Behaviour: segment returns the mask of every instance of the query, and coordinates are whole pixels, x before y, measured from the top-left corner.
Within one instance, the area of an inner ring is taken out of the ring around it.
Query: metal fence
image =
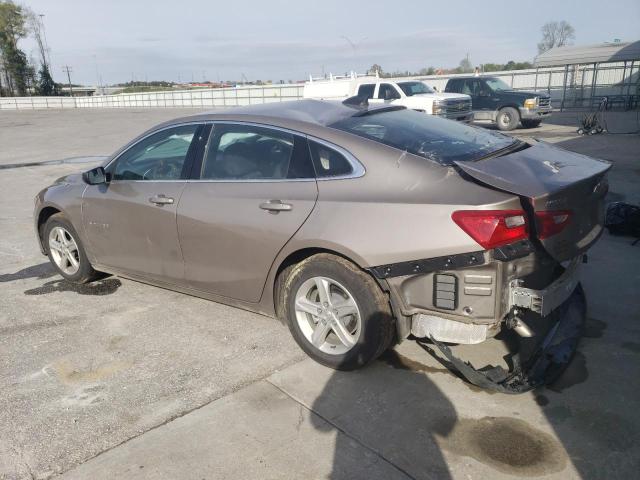
[[[238,106],[292,100],[302,98],[303,90],[303,85],[292,84],[282,85],[245,86],[226,88],[165,91],[79,97],[8,97],[0,98],[0,110],[62,108],[96,108],[167,107],[190,107],[197,108]]]
[[[544,91],[550,94],[555,108],[592,108],[606,95],[609,99],[609,107],[625,109],[638,108],[640,97],[640,61],[602,64],[576,65],[486,73],[500,78],[516,90]],[[87,97],[0,97],[0,110],[59,108],[191,107],[197,108],[238,106],[299,99],[303,97],[303,84],[284,84],[282,85],[246,86],[212,89],[200,89],[91,96]],[[440,91],[444,91],[447,80],[460,75],[417,76]]]
[[[626,109],[637,108],[640,97],[640,62],[621,62],[606,64],[571,65],[560,67],[554,67],[485,73],[500,78],[513,88],[517,90],[543,91],[549,93],[556,108],[591,108],[604,97],[608,97],[610,107],[618,107]],[[419,78],[443,92],[448,79],[463,75],[447,75],[445,76],[428,76]]]

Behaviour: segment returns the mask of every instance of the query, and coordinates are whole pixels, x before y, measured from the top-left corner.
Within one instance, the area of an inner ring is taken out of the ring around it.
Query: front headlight
[[[526,99],[524,103],[524,107],[530,109],[532,109],[536,107],[537,105],[537,98],[532,98],[530,99]]]
[[[432,109],[432,114],[434,115],[438,115],[444,112],[444,105],[438,102],[439,101],[434,101]]]

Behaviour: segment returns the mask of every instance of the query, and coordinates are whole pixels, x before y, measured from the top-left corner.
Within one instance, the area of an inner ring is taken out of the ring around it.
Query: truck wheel
[[[541,123],[541,120],[522,120],[521,122],[523,127],[526,128],[534,128],[538,127]]]
[[[514,108],[510,107],[505,107],[499,110],[496,118],[496,122],[499,130],[504,131],[510,131],[516,128],[520,120],[518,111]]]
[[[325,253],[314,255],[283,271],[277,282],[276,300],[279,316],[287,323],[292,335],[303,351],[316,361],[331,368],[342,370],[352,370],[368,364],[389,348],[394,337],[395,325],[388,299],[373,278],[352,263],[341,257]]]

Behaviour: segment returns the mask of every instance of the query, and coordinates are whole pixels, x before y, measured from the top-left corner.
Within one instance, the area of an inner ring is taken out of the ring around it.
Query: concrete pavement
[[[46,478],[62,474],[62,478],[493,478],[632,478],[640,465],[639,361],[640,349],[640,256],[629,238],[603,235],[583,269],[583,280],[589,301],[589,325],[578,355],[564,376],[552,387],[518,396],[493,394],[473,388],[446,370],[414,342],[404,342],[366,370],[347,373],[331,371],[307,359],[276,320],[123,279],[111,278],[79,289],[61,281],[37,250],[31,226],[32,198],[39,189],[57,177],[92,165],[51,165],[0,170],[0,478]],[[19,163],[27,158],[58,159],[67,156],[108,153],[127,140],[130,125],[109,110],[101,121],[115,132],[95,143],[72,136],[88,119],[79,112],[56,131],[65,145],[55,146],[42,139],[43,123],[19,126],[24,112],[9,113],[0,120],[16,129],[0,129],[1,144],[18,146],[0,150],[0,163]],[[610,199],[640,203],[639,136],[574,137],[571,126],[551,124],[538,129],[516,131],[517,136],[541,136],[566,148],[613,160]],[[162,115],[170,118],[183,113],[167,110]]]

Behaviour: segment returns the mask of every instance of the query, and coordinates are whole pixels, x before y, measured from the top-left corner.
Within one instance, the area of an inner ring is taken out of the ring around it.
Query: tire
[[[314,360],[328,367],[340,370],[353,370],[366,365],[381,355],[393,342],[395,331],[395,324],[388,298],[372,277],[344,258],[334,255],[322,253],[310,257],[284,270],[279,277],[276,286],[277,313],[287,324],[293,337],[300,347]],[[320,293],[319,284],[327,286],[324,296]],[[317,330],[323,334],[317,335],[317,344],[311,343]],[[328,290],[329,305],[323,305]],[[347,336],[351,343],[342,341]],[[304,305],[306,311],[302,311],[300,305]]]
[[[540,126],[541,122],[541,120],[522,120],[521,122],[523,127],[526,128],[535,128]]]
[[[513,130],[517,127],[520,120],[519,113],[515,108],[511,107],[504,107],[498,111],[496,119],[496,123],[499,130],[504,131],[509,131]]]
[[[70,221],[63,214],[59,213],[51,216],[47,221],[44,227],[42,240],[47,254],[53,266],[64,279],[77,284],[82,284],[90,282],[104,276],[100,273],[93,269],[87,257],[83,246],[76,231]],[[59,246],[59,249],[55,249],[52,242]],[[71,262],[73,258],[77,265]]]

